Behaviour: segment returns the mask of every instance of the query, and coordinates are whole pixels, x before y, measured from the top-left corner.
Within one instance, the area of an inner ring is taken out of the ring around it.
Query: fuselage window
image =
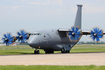
[[[46,37],[45,34],[44,37]]]
[[[31,33],[31,35],[42,35],[39,33]]]

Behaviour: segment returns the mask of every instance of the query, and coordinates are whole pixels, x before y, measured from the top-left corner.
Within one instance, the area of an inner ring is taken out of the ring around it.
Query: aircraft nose
[[[37,36],[30,36],[28,42],[28,44],[32,47],[34,47],[38,45],[38,43]]]

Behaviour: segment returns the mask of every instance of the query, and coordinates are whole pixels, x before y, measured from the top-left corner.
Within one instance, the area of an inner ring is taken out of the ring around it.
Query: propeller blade
[[[22,36],[23,35],[26,33],[24,30],[23,30],[20,31]]]
[[[17,33],[18,35],[22,35],[18,32]]]
[[[22,39],[25,41],[28,39],[24,38]]]
[[[100,40],[97,36],[96,41],[100,41]]]
[[[103,31],[101,29],[98,33],[99,35],[103,34]]]
[[[77,40],[79,39],[76,37],[74,37],[75,42]]]
[[[96,37],[102,38],[103,36],[104,35],[99,35]]]
[[[74,29],[76,28],[73,27],[71,28],[74,33]]]
[[[72,37],[71,35],[70,40],[73,40],[73,36]]]
[[[6,34],[4,34],[4,37],[7,38]]]
[[[27,38],[29,36],[26,34],[22,37]]]
[[[6,42],[6,46],[9,46],[8,42]]]
[[[80,36],[80,35],[76,35],[76,36],[79,40]]]
[[[69,30],[68,35],[72,35],[72,31],[70,31]]]
[[[24,43],[24,40],[22,38],[21,42]]]
[[[91,30],[91,32],[89,33],[93,34],[95,33]]]
[[[79,29],[80,28],[75,28],[75,34]]]

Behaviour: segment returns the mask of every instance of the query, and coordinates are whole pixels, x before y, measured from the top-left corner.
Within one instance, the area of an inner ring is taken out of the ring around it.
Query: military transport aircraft
[[[77,7],[78,7],[75,21],[74,26],[71,27],[71,29],[62,29],[58,28],[60,29],[44,30],[38,31],[33,33],[29,33],[23,30],[20,30],[20,32],[17,32],[17,36],[12,36],[11,33],[4,34],[4,37],[2,39],[4,44],[5,42],[7,46],[11,44],[17,40],[22,42],[23,43],[28,40],[29,47],[30,45],[32,48],[36,48],[35,49],[34,53],[37,54],[39,54],[39,50],[36,49],[44,49],[44,50],[46,54],[49,53],[54,53],[54,51],[61,51],[61,53],[69,53],[72,47],[79,41],[83,34],[84,35],[90,35],[90,38],[92,38],[94,42],[96,39],[96,41],[100,41],[100,37],[101,39],[105,33],[102,32],[104,31],[98,28],[99,27],[94,28],[89,32],[83,32],[81,29],[81,17],[82,9],[82,5],[77,5]]]

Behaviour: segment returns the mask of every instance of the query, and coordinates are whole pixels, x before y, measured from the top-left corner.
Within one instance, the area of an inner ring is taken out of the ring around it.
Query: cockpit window
[[[31,35],[42,35],[39,33],[31,33]]]

